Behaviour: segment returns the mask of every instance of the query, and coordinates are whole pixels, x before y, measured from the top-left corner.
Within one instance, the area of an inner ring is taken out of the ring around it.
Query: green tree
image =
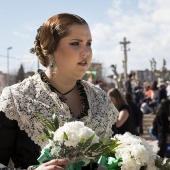
[[[18,71],[17,78],[16,77],[18,83],[19,82],[20,82],[24,80],[25,76],[24,68],[22,64],[21,65]]]

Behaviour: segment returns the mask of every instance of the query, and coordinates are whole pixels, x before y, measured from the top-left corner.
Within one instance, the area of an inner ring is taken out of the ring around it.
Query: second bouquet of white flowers
[[[127,132],[123,135],[118,134],[114,137],[118,139],[121,144],[119,146],[116,150],[115,153],[115,157],[118,158],[122,158],[122,161],[118,164],[121,165],[121,170],[128,170],[126,169],[137,170],[143,169],[150,170],[156,170],[158,169],[155,164],[155,160],[156,160],[158,156],[153,151],[151,145],[147,143],[145,139],[142,138],[131,134]]]

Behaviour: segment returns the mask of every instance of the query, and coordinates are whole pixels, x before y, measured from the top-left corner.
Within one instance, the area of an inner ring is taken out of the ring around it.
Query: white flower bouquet
[[[40,156],[38,159],[39,163],[41,164],[50,160],[55,159],[65,158],[70,160],[71,164],[65,168],[68,170],[81,170],[82,166],[86,166],[86,165],[91,163],[94,162],[97,164],[97,162],[101,155],[103,155],[103,154],[112,156],[112,154],[117,145],[117,140],[112,140],[106,137],[101,140],[99,140],[99,138],[92,129],[91,129],[83,124],[85,123],[79,121],[69,122],[65,123],[62,127],[59,127],[59,123],[57,118],[55,114],[54,113],[54,109],[52,109],[53,121],[51,121],[42,116],[38,114],[37,115],[41,120],[44,125],[44,131],[46,135],[41,137],[40,140],[48,139],[48,144],[43,148]],[[89,169],[92,169],[91,165]]]
[[[101,157],[99,161],[99,165],[100,164],[106,165],[110,170],[159,170],[170,170],[170,159],[164,159],[159,157],[153,150],[151,145],[144,139],[138,136],[132,135],[131,133],[127,132],[126,133],[122,135],[120,134],[116,134],[112,140],[118,139],[119,143],[119,145],[115,148],[113,157]]]
[[[118,158],[122,158],[122,162],[120,162],[121,168],[123,170],[129,169],[134,170],[140,170],[141,167],[147,167],[146,170],[156,170],[155,161],[155,160],[157,157],[156,153],[154,153],[151,147],[143,138],[135,136],[127,132],[123,135],[116,135],[115,138],[116,138],[120,141],[121,145],[116,149],[115,153],[115,157]]]
[[[70,160],[71,164],[64,169],[69,170],[80,170],[88,164],[92,165],[92,162],[98,163],[98,168],[90,166],[88,170],[105,170],[103,169],[113,170],[170,170],[170,159],[165,159],[161,158],[152,151],[152,146],[147,143],[143,138],[133,135],[127,132],[123,135],[118,134],[110,139],[106,137],[100,140],[93,130],[85,126],[83,122],[78,121],[65,123],[63,127],[59,127],[58,119],[54,113],[54,109],[52,109],[53,121],[51,121],[42,116],[38,114],[37,115],[42,121],[44,125],[44,131],[46,135],[40,138],[41,140],[48,139],[49,143],[42,149],[42,153],[38,159],[39,163],[41,164],[48,161],[53,159],[66,158]]]
[[[96,155],[90,155],[90,153],[88,153],[88,148],[89,150],[91,146],[96,143],[99,143],[99,138],[95,133],[94,131],[93,131],[89,128],[85,126],[84,127],[84,123],[79,121],[74,121],[76,122],[69,122],[64,124],[64,126],[58,128],[54,133],[53,139],[51,140],[49,140],[49,144],[45,147],[45,149],[50,148],[50,155],[55,158],[67,158],[72,162],[74,162],[83,161],[86,165],[94,158],[92,157]],[[43,159],[40,156],[39,161]]]

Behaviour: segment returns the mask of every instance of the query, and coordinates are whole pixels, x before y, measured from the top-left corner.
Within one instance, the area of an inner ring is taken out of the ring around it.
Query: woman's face
[[[116,105],[116,98],[114,97],[110,97],[112,102],[113,102],[114,105]]]
[[[70,33],[68,36],[61,39],[59,44],[55,52],[54,53],[56,64],[56,74],[66,78],[68,79],[72,79],[77,80],[83,77],[87,70],[90,64],[92,57],[91,40],[92,42],[91,33],[89,27],[86,25],[74,25],[70,27]]]

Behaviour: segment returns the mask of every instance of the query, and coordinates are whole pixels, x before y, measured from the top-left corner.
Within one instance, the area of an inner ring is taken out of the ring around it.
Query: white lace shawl
[[[42,81],[39,74],[37,72],[35,75],[26,79],[20,83],[4,88],[4,89],[0,98],[0,111],[3,111],[8,118],[12,120],[16,120],[20,129],[25,131],[31,139],[35,143],[42,147],[47,143],[38,139],[40,136],[44,135],[43,130],[42,132],[43,127],[40,121],[35,114],[36,113],[42,114],[44,116],[49,119],[51,119],[51,109],[54,105],[55,113],[58,117],[61,126],[66,122],[70,121],[73,118],[70,112],[68,107],[66,103],[61,102],[57,94],[51,91],[47,84]],[[92,84],[83,80],[81,82],[84,87],[88,100],[90,109],[88,111],[88,115],[80,119],[80,121],[84,121],[85,125],[93,129],[100,138],[104,137],[107,134],[110,138],[113,133],[111,127],[117,121],[118,112],[105,92],[101,89],[96,87]]]

